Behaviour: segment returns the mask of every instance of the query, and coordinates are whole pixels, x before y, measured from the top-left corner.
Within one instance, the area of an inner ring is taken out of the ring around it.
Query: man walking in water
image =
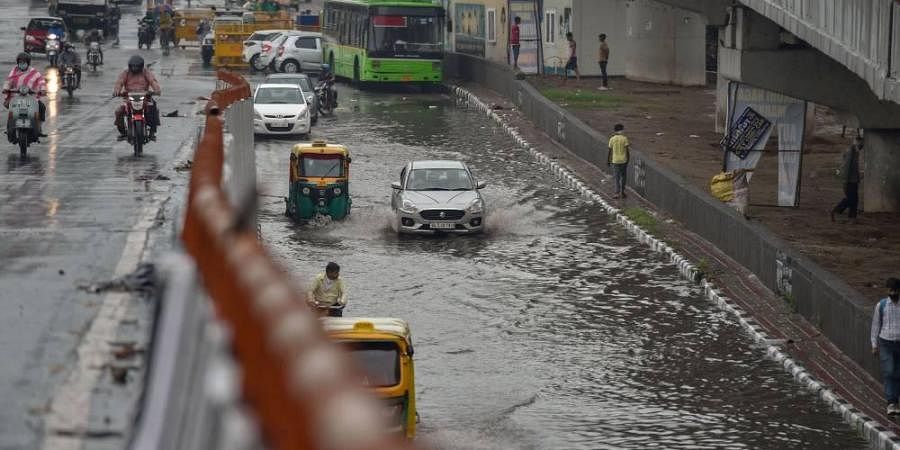
[[[329,317],[342,317],[342,311],[346,304],[346,292],[340,274],[340,267],[337,263],[329,262],[326,267],[325,272],[320,274],[315,277],[312,288],[308,293],[307,300],[312,307],[320,309],[327,309]]]

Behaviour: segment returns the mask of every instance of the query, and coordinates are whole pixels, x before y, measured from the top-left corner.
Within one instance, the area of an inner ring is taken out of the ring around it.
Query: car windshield
[[[341,177],[344,175],[343,170],[343,158],[339,155],[304,155],[301,160],[301,176],[312,177]]]
[[[406,190],[426,191],[431,190],[447,190],[451,191],[462,190],[473,190],[472,181],[467,171],[463,169],[455,168],[430,168],[426,169],[413,169],[408,176]]]
[[[362,370],[363,380],[362,384],[367,387],[389,387],[398,385],[401,381],[400,362],[400,354],[398,346],[394,342],[374,341],[345,341],[341,343],[348,352],[358,368]]]
[[[435,16],[381,15],[376,15],[371,18],[373,35],[369,42],[369,50],[382,57],[392,56],[401,57],[428,58],[438,57],[443,47],[442,18]]]
[[[290,84],[299,86],[304,93],[313,91],[308,78],[302,77],[296,76],[298,77],[275,77],[267,79],[267,82],[283,84]]]
[[[247,40],[249,41],[259,42],[261,41],[270,40],[274,37],[279,33],[275,33],[267,32],[266,33],[260,32],[254,32]]]
[[[257,104],[300,104],[305,103],[298,88],[286,87],[272,87],[270,88],[260,88],[255,96],[254,101]]]
[[[28,28],[31,29],[47,30],[54,26],[63,28],[64,26],[62,21],[50,19],[33,19],[29,24]]]

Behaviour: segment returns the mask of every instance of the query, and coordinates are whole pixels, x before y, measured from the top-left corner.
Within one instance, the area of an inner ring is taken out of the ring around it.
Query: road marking
[[[113,292],[105,295],[98,313],[76,349],[77,361],[76,366],[53,397],[45,423],[45,436],[43,448],[49,450],[81,449],[89,425],[92,394],[106,364],[111,359],[111,348],[109,343],[115,341],[119,327],[128,309],[131,294]],[[140,262],[147,243],[149,230],[157,225],[157,215],[164,202],[159,200],[141,210],[138,221],[126,237],[126,242],[114,272],[114,278],[122,277],[134,271]]]

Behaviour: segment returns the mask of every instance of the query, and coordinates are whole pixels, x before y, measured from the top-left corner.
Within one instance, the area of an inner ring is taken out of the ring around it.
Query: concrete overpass
[[[704,16],[708,25],[719,26],[718,73],[722,87],[729,79],[831,107],[845,117],[848,125],[862,128],[866,137],[866,175],[863,188],[866,211],[900,211],[900,66],[900,0],[655,0],[660,3]],[[724,104],[725,88],[720,88],[720,104]]]

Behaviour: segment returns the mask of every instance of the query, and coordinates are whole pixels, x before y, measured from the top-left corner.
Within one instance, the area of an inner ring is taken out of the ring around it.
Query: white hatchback
[[[295,73],[307,71],[320,71],[322,63],[322,42],[320,33],[312,32],[307,32],[303,34],[288,36],[281,44],[277,51],[274,66],[277,71],[287,73]]]
[[[254,94],[254,134],[289,135],[300,134],[308,137],[311,125],[309,107],[299,86],[292,84],[280,84],[269,83],[259,85]]]
[[[254,70],[263,71],[266,67],[266,63],[261,63],[259,58],[262,48],[264,42],[270,42],[279,37],[285,30],[260,30],[255,32],[243,42],[243,46],[242,55],[244,62],[248,63]]]

